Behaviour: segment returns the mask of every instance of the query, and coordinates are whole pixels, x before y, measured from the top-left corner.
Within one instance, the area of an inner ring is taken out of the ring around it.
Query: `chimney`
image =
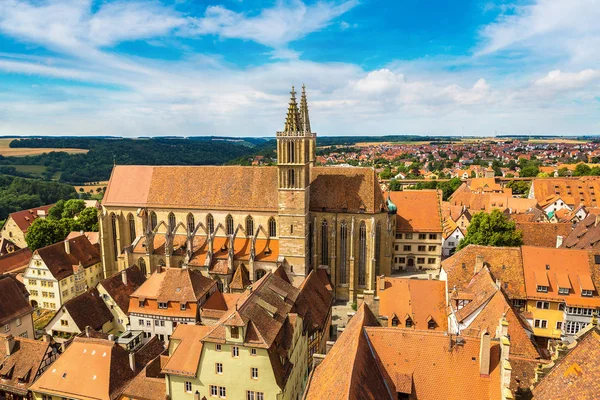
[[[70,243],[68,239],[66,239],[65,241],[64,239],[65,252],[68,254],[70,254]]]
[[[194,400],[200,400],[200,394],[198,390],[194,393]]]
[[[485,377],[489,376],[490,370],[490,356],[491,338],[489,333],[485,330],[481,333],[480,342],[480,352],[479,356],[480,366],[480,376],[485,376]]]
[[[115,341],[115,337],[114,334],[109,334],[108,336],[108,340],[111,341]]]
[[[132,371],[135,372],[136,370],[136,363],[135,354],[134,352],[130,352],[129,355],[129,365]]]
[[[326,353],[327,355],[335,343],[335,341],[328,340],[326,343]]]
[[[508,321],[507,321],[505,316],[503,316],[499,321],[499,326],[498,324],[497,330],[496,337],[501,337],[508,336]]]
[[[313,370],[320,364],[321,364],[325,357],[325,355],[324,354],[320,354],[316,353],[314,354],[313,355]]]
[[[5,342],[5,352],[7,356],[12,354],[14,348],[15,342],[14,336],[11,334],[7,334],[9,335],[4,336]]]
[[[127,286],[127,274],[126,269],[122,271],[121,272],[121,276],[123,284],[123,285]]]
[[[563,243],[564,237],[560,235],[557,235],[556,245],[556,249],[557,248],[561,247],[562,243]]]
[[[476,257],[474,269],[474,274],[477,274],[483,268],[484,260],[482,255],[476,255]]]
[[[385,277],[386,276],[382,275],[378,277],[377,278],[377,290],[380,291],[384,291],[385,289]]]
[[[86,326],[85,329],[85,335],[88,339],[90,336],[91,328],[90,326]]]

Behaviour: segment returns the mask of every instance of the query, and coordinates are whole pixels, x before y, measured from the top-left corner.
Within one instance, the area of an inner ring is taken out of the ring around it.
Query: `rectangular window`
[[[558,293],[562,295],[568,295],[570,291],[569,288],[561,288],[559,287]]]
[[[420,257],[418,258],[417,259],[417,264],[424,264],[425,262],[425,258]]]
[[[427,236],[426,234],[419,234],[418,236],[419,240],[425,240]]]
[[[215,365],[215,369],[217,374],[222,374],[223,372],[223,367],[222,363],[216,363]]]
[[[429,234],[429,239],[432,240],[436,240],[437,238],[437,234]]]
[[[68,321],[66,320],[60,320],[61,326],[68,326]]]
[[[237,346],[233,346],[232,349],[232,357],[237,357],[235,358],[239,357],[239,348]]]
[[[183,303],[181,304],[180,305],[180,309],[181,311],[185,311],[187,307],[187,304]]]
[[[139,307],[142,308],[143,308],[145,304],[145,300],[139,300]]]
[[[406,233],[405,235],[405,239],[411,239],[413,238],[413,234],[411,233]]]
[[[192,391],[192,383],[188,381],[186,381],[185,384],[185,390],[187,393],[191,393]]]
[[[562,323],[563,325],[562,321],[557,321],[556,324],[556,329],[558,330],[562,330]]]
[[[254,379],[258,379],[258,368],[252,367],[251,370],[251,378]]]
[[[144,324],[144,320],[143,319],[139,319],[139,326],[142,326],[143,328]]]
[[[254,356],[257,354],[257,350],[254,348],[252,348],[251,351],[251,355]]]
[[[37,285],[37,281],[32,279],[29,279],[28,282],[30,285]]]
[[[406,263],[406,258],[404,257],[399,257],[399,263],[404,264]]]
[[[167,309],[168,307],[168,303],[166,302],[158,302],[158,308],[161,309]]]
[[[593,294],[592,290],[582,290],[582,296],[591,297]]]
[[[548,286],[542,286],[538,285],[537,288],[537,292],[541,292],[546,293],[548,292]]]
[[[418,251],[421,252],[425,252],[426,250],[426,246],[422,245],[418,246]]]
[[[535,319],[534,322],[534,326],[535,328],[539,328],[546,329],[547,327],[547,320],[543,320]]]
[[[152,320],[147,320],[146,322],[146,326],[149,327],[151,327],[152,323]]]
[[[396,239],[402,239],[402,233],[396,233]]]
[[[549,302],[541,301],[537,301],[536,306],[536,308],[541,309],[549,309]]]
[[[435,264],[436,260],[435,258],[428,258],[428,259],[427,263],[431,265],[431,264]]]
[[[6,332],[9,332],[10,330],[10,324],[6,324],[4,328],[5,333]]]
[[[221,351],[222,349],[222,345],[220,344],[216,344],[215,346],[215,350],[217,351]]]
[[[399,251],[399,245],[395,245],[395,251]]]
[[[224,398],[226,398],[226,388],[224,387],[219,387],[219,397]]]
[[[411,246],[409,245],[404,245],[403,247],[403,251],[411,251]]]
[[[214,385],[210,385],[210,395],[213,396],[218,396],[218,387]]]
[[[436,251],[437,247],[438,246],[428,246],[428,252],[429,250],[431,252]]]

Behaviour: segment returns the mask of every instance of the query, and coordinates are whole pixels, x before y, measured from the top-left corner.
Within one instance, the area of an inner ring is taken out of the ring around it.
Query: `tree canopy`
[[[506,216],[498,210],[494,210],[490,213],[481,212],[474,215],[467,230],[467,234],[463,240],[459,243],[458,250],[459,250],[471,244],[500,247],[501,246],[513,247],[522,245],[522,232],[517,230],[514,221],[508,220]]]

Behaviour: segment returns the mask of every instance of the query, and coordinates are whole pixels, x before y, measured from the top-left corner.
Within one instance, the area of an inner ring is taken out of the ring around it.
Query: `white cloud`
[[[559,90],[564,90],[577,89],[588,86],[595,81],[600,81],[600,70],[587,69],[579,72],[572,73],[555,70],[548,73],[544,78],[538,79],[534,84],[541,87],[553,88]]]
[[[501,15],[498,20],[484,27],[480,33],[483,40],[483,45],[478,51],[478,55],[486,55],[501,51],[516,52],[522,51],[525,56],[530,54],[543,55],[548,58],[552,56],[565,57],[570,61],[577,63],[584,63],[594,61],[600,61],[600,55],[596,50],[600,44],[600,5],[598,0],[537,0],[531,4],[509,8],[507,13]]]

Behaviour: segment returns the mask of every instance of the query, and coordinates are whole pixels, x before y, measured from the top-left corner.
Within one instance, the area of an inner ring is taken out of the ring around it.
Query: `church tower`
[[[309,272],[310,266],[309,248],[310,244],[309,238],[310,232],[309,226],[310,168],[314,162],[316,134],[311,133],[305,89],[304,85],[299,109],[294,88],[292,86],[291,97],[285,121],[284,130],[277,133],[278,189],[279,209],[278,213],[279,237],[279,254],[287,259],[286,270],[291,277],[297,276],[299,281]]]

